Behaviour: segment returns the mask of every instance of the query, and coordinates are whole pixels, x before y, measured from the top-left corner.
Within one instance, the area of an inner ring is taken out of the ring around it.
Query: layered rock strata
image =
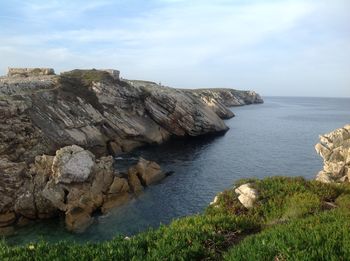
[[[122,81],[117,78],[114,71],[82,70],[75,70],[58,75],[37,75],[5,77],[0,78],[0,157],[5,155],[12,161],[19,162],[23,161],[32,162],[37,155],[52,154],[59,148],[70,145],[75,144],[89,150],[97,156],[126,152],[143,145],[150,144],[159,144],[174,136],[197,136],[207,134],[224,132],[229,129],[221,119],[230,118],[234,114],[225,106],[236,104],[232,101],[236,99],[242,104],[261,101],[257,94],[250,92],[237,91],[224,89],[222,96],[220,90],[210,90],[192,91],[175,89],[158,85],[151,82],[126,80]]]
[[[71,230],[83,230],[93,221],[91,214],[97,210],[104,212],[123,203],[132,195],[141,193],[144,187],[157,182],[166,176],[157,164],[141,159],[137,165],[130,168],[126,175],[120,175],[113,169],[113,158],[109,156],[130,151],[137,147],[148,144],[160,144],[174,136],[181,137],[220,133],[229,130],[222,120],[235,116],[226,106],[249,104],[262,102],[260,96],[253,92],[224,89],[204,90],[183,90],[170,88],[146,81],[120,80],[118,70],[75,70],[57,75],[49,68],[10,68],[7,77],[0,77],[0,229],[16,223],[25,224],[27,219],[50,218],[62,212],[65,216],[67,227]]]
[[[327,134],[320,135],[320,142],[316,144],[315,148],[317,152],[323,159],[324,165],[323,169],[317,175],[316,180],[326,183],[335,182],[350,182],[350,125],[347,125],[342,128],[337,129]]]

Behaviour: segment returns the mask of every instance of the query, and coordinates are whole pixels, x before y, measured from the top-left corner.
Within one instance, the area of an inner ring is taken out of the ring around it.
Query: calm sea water
[[[343,126],[350,122],[350,99],[320,98],[293,98],[267,97],[264,104],[232,108],[235,113],[236,117],[225,122],[231,129],[223,136],[212,138],[173,141],[161,146],[144,148],[117,160],[117,168],[122,169],[131,164],[141,155],[147,159],[157,161],[165,171],[174,171],[174,174],[155,186],[150,187],[140,196],[124,206],[114,210],[106,216],[96,216],[95,224],[82,234],[73,234],[65,231],[63,220],[58,219],[38,222],[23,228],[17,229],[15,235],[6,239],[10,244],[21,244],[43,239],[53,242],[60,240],[74,240],[79,242],[108,240],[118,234],[131,235],[149,228],[168,223],[175,218],[201,212],[210,202],[218,192],[230,187],[235,180],[248,177],[263,177],[275,175],[300,176],[312,179],[322,167],[322,162],[319,156],[314,152],[314,146],[318,141],[318,135]]]

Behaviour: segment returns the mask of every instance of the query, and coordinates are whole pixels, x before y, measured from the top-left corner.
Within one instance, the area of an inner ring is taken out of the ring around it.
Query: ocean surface
[[[108,240],[118,234],[129,235],[168,223],[175,218],[202,212],[218,192],[231,187],[235,180],[242,178],[255,177],[261,178],[274,175],[301,176],[311,179],[322,167],[321,159],[314,150],[314,146],[318,141],[318,135],[323,134],[350,123],[350,99],[334,98],[264,97],[265,103],[260,105],[254,105],[231,108],[237,116],[225,122],[231,128],[225,135],[217,137],[210,137],[187,140],[175,140],[161,146],[148,147],[140,149],[133,153],[117,158],[116,168],[122,171],[135,162],[139,156],[158,162],[165,171],[174,171],[174,174],[168,177],[159,184],[147,188],[142,195],[105,216],[96,216],[94,224],[85,232],[81,234],[68,233],[64,228],[64,220],[58,219],[36,222],[28,226],[16,229],[16,234],[6,239],[10,244],[20,244],[41,240],[45,240],[53,242],[61,240],[73,240],[79,242]]]

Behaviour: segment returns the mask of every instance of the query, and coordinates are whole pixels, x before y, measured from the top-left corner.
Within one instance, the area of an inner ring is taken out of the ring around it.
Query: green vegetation
[[[295,219],[286,224],[269,228],[258,234],[248,237],[236,246],[231,248],[229,252],[224,256],[226,260],[299,260],[297,261],[306,260],[350,260],[350,214],[342,209],[335,209],[337,210],[328,211],[302,219]]]
[[[301,178],[272,177],[261,180],[240,180],[236,185],[242,184],[248,181],[259,191],[259,197],[254,208],[247,210],[239,202],[233,188],[220,194],[216,203],[212,205],[202,214],[175,220],[169,225],[141,233],[129,239],[120,236],[110,241],[93,244],[86,244],[82,245],[63,242],[52,244],[43,242],[30,244],[25,246],[9,246],[4,242],[0,243],[0,260],[204,260],[332,260],[350,260],[350,185],[323,184]]]
[[[68,72],[62,73],[61,76],[73,79],[78,79],[82,81],[84,86],[85,85],[91,85],[92,82],[103,82],[110,81],[108,82],[114,81],[112,77],[108,72],[94,69],[88,70],[81,70],[77,69]]]

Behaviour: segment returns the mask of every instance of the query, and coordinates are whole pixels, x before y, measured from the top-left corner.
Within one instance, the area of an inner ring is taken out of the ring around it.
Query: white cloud
[[[75,67],[117,67],[128,77],[145,78],[183,87],[222,86],[230,87],[234,83],[235,87],[259,89],[264,93],[277,90],[271,80],[276,72],[282,70],[286,72],[285,79],[275,80],[280,85],[287,81],[294,82],[287,75],[295,76],[302,67],[308,69],[315,62],[321,63],[317,56],[322,53],[325,61],[333,55],[332,50],[344,51],[350,40],[343,40],[344,44],[332,44],[334,39],[326,39],[326,43],[309,43],[307,34],[312,33],[312,28],[303,28],[310,19],[319,19],[318,23],[330,24],[341,19],[335,16],[340,12],[342,0],[336,0],[338,7],[328,8],[324,1],[256,1],[252,3],[232,1],[201,1],[155,0],[161,5],[156,5],[151,9],[139,10],[131,16],[109,16],[105,21],[101,13],[99,23],[93,26],[83,26],[72,28],[54,26],[63,18],[76,20],[81,24],[81,14],[113,5],[112,1],[89,1],[84,5],[79,1],[69,1],[63,7],[60,1],[49,2],[45,5],[40,5],[38,1],[30,1],[30,7],[25,15],[30,18],[37,14],[45,13],[44,17],[49,23],[45,31],[30,31],[26,33],[3,35],[0,45],[0,70],[10,64],[20,64],[21,60],[32,64],[45,63],[64,71]],[[334,72],[341,65],[349,69],[349,61],[340,59],[333,59]],[[347,81],[343,79],[340,85],[344,86]],[[273,38],[283,43],[274,43]],[[299,35],[303,30],[306,36]]]

